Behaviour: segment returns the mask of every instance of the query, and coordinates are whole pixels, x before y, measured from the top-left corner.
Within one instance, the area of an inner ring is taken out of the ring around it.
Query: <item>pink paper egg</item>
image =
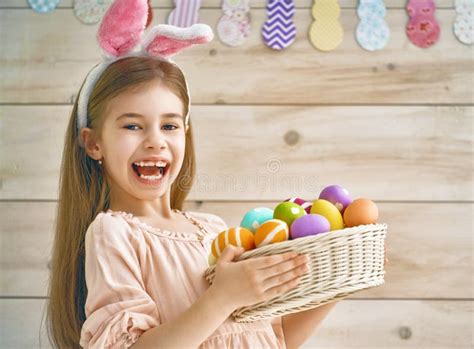
[[[305,209],[306,213],[308,213],[309,214],[311,210],[312,202],[309,202],[303,199],[296,197],[291,197],[293,198],[286,199],[285,202],[290,202],[295,203],[299,205]]]

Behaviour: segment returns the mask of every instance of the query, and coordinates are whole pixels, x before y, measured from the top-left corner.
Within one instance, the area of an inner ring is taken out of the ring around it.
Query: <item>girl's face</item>
[[[102,160],[110,185],[111,200],[119,201],[132,199],[145,200],[154,200],[164,195],[170,188],[177,176],[183,163],[185,148],[185,133],[183,113],[183,105],[180,99],[166,87],[154,80],[133,90],[124,92],[114,98],[109,102],[105,111],[103,128],[98,144],[101,150]]]

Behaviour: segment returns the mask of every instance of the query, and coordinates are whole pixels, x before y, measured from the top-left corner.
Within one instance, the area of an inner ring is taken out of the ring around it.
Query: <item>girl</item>
[[[178,69],[171,64],[144,57],[131,57],[114,62],[104,74],[91,98],[90,127],[82,129],[80,135],[86,148],[79,147],[75,138],[76,107],[68,130],[60,198],[57,245],[54,252],[52,290],[50,307],[58,347],[103,348],[129,346],[136,342],[135,348],[191,348],[203,344],[202,348],[276,348],[279,344],[271,325],[263,321],[250,324],[239,324],[227,318],[237,306],[253,303],[294,287],[293,280],[299,273],[296,262],[284,256],[236,263],[236,267],[224,266],[218,272],[215,284],[209,287],[203,277],[210,249],[210,240],[227,227],[218,216],[194,212],[181,212],[183,201],[190,188],[190,181],[194,174],[194,156],[191,122],[187,131],[183,116],[187,114],[187,99],[183,77]],[[238,253],[235,248],[224,252],[221,262],[230,261]],[[277,278],[262,282],[269,277],[277,277],[285,268],[281,281]],[[255,269],[255,273],[246,274],[247,269]]]
[[[48,309],[48,333],[54,347],[62,348],[174,348],[294,348],[303,343],[333,305],[328,305],[288,317],[283,332],[282,317],[249,323],[237,323],[229,316],[236,308],[270,299],[295,287],[299,278],[306,270],[306,257],[288,253],[237,262],[231,262],[244,251],[232,246],[225,249],[217,265],[215,281],[210,287],[203,277],[212,239],[227,226],[221,218],[213,214],[181,211],[195,174],[195,163],[192,124],[188,117],[190,101],[186,80],[180,68],[164,56],[191,44],[203,43],[202,32],[163,26],[153,32],[153,37],[146,39],[148,54],[130,54],[140,35],[131,31],[145,28],[147,1],[124,0],[113,3],[104,17],[99,34],[100,46],[115,58],[100,64],[88,75],[75,102],[67,129],[61,172],[55,236],[52,259]],[[106,40],[112,29],[103,24],[122,13],[134,13],[141,22],[114,26],[120,31],[132,28],[126,40]],[[158,43],[167,43],[161,51]],[[150,55],[159,51],[159,59]]]

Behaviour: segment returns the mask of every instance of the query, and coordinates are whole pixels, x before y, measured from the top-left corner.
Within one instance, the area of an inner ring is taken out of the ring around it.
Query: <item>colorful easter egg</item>
[[[318,214],[323,216],[329,221],[330,225],[330,230],[336,230],[344,228],[344,224],[342,216],[340,212],[335,205],[328,201],[323,199],[319,199],[314,201],[312,206],[311,213],[314,214]]]
[[[273,218],[278,219],[283,221],[290,227],[294,220],[302,216],[307,214],[303,207],[295,203],[291,202],[282,202],[275,207]]]
[[[284,221],[277,219],[272,219],[264,223],[256,230],[254,238],[254,243],[257,248],[268,244],[285,241],[289,239],[289,232],[288,225]]]
[[[330,224],[328,220],[324,216],[317,214],[307,214],[296,219],[292,224],[290,231],[290,235],[291,239],[301,238],[302,237],[320,234],[330,231]]]
[[[285,202],[292,202],[297,204],[304,208],[306,212],[307,213],[309,214],[311,209],[312,203],[300,198],[296,197],[291,197],[293,198],[286,199]]]
[[[254,234],[247,229],[240,227],[233,227],[219,233],[217,237],[213,241],[211,245],[211,249],[212,253],[216,258],[219,257],[227,245],[231,244],[237,247],[243,247],[246,251],[251,250],[255,248],[254,239]]]
[[[351,227],[359,225],[371,224],[376,223],[379,214],[378,209],[375,203],[369,199],[364,198],[360,198],[353,201],[346,209],[344,213],[344,222],[347,227]]]
[[[320,194],[318,199],[323,199],[328,201],[335,205],[342,214],[346,207],[353,201],[348,191],[344,188],[338,185],[331,185],[324,188]]]
[[[216,264],[217,260],[217,258],[211,253],[213,252],[211,252],[208,257],[208,265],[211,266],[215,264]]]
[[[240,226],[245,228],[255,234],[256,229],[260,227],[263,223],[273,218],[273,210],[269,208],[265,207],[259,207],[251,210],[246,213],[241,221]]]

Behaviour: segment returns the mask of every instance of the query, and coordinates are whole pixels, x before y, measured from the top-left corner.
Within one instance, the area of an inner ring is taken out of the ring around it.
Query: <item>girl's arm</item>
[[[196,348],[203,342],[227,319],[234,309],[225,293],[212,285],[184,312],[176,320],[164,322],[156,303],[147,292],[144,286],[146,284],[140,264],[144,257],[147,246],[142,235],[135,232],[122,216],[105,213],[100,213],[90,226],[85,237],[85,273],[88,290],[86,302],[84,307],[87,317],[81,329],[80,345],[84,348],[96,349],[125,347],[142,348],[184,348]]]
[[[330,311],[336,304],[338,300],[315,308],[303,311],[282,316],[282,325],[287,349],[297,349],[310,337],[311,337],[318,326],[324,319]]]
[[[234,309],[228,306],[229,303],[225,296],[221,294],[211,285],[199,299],[189,308],[177,318],[172,321],[153,328],[143,333],[132,347],[133,349],[168,348],[178,348],[186,349],[191,348],[195,349],[211,335],[231,314]]]

